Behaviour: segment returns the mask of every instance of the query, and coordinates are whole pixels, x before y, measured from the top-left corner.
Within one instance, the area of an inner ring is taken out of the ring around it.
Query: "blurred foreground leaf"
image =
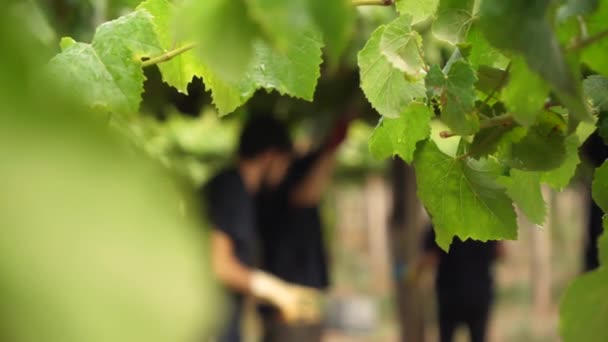
[[[39,76],[44,62],[31,57],[37,54],[17,23],[0,14],[0,43],[7,50],[0,55],[0,154],[3,160],[0,166],[0,222],[4,234],[0,242],[0,340],[16,342],[61,342],[144,341],[161,342],[192,341],[207,336],[218,314],[216,287],[211,279],[205,238],[190,194],[181,190],[173,178],[111,131],[107,121],[86,113],[86,107],[66,99],[57,86]]]

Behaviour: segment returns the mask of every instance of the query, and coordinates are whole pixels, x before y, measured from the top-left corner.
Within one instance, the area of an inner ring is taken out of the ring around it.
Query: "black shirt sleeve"
[[[311,170],[320,157],[321,155],[321,150],[318,150],[295,160],[291,166],[287,174],[286,178],[284,182],[284,187],[290,190],[294,188],[301,183]]]
[[[587,161],[590,162],[593,167],[599,167],[608,157],[608,146],[605,145],[604,142],[597,132],[596,132],[590,136],[584,144],[582,150]]]
[[[240,220],[245,210],[243,202],[246,200],[242,198],[245,195],[240,188],[240,178],[228,172],[217,176],[209,182],[205,190],[207,205],[208,216],[215,229],[218,229],[234,239],[242,236],[243,230],[245,225]]]
[[[423,240],[422,248],[425,253],[436,252],[442,251],[441,250],[435,241],[435,234],[433,226],[429,226],[426,230]]]

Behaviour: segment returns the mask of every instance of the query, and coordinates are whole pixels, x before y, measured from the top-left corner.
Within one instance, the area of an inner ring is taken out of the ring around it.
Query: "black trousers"
[[[217,338],[217,342],[241,342],[242,338],[240,329],[241,325],[241,321],[243,309],[243,301],[242,297],[237,295],[233,295],[228,297],[227,303],[228,307],[228,317],[226,317],[226,321]]]
[[[472,299],[471,296],[462,296],[438,291],[438,308],[440,339],[441,342],[452,342],[455,330],[461,325],[465,325],[469,330],[471,338],[471,342],[482,342],[486,341],[486,337],[488,321],[492,300],[492,295],[480,294]]]

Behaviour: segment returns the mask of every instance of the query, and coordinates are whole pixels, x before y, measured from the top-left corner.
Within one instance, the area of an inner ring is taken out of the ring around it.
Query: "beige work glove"
[[[321,292],[313,288],[296,285],[288,283],[270,274],[259,271],[253,271],[251,278],[250,289],[254,296],[268,302],[274,306],[279,310],[282,317],[287,323],[318,323],[321,319]]]

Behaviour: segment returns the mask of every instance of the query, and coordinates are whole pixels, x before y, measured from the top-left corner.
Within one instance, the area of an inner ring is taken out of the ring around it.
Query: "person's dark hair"
[[[277,150],[283,152],[291,152],[292,148],[292,143],[286,126],[280,121],[270,116],[260,115],[256,115],[249,119],[245,125],[241,134],[238,151],[238,156],[243,159],[251,159],[261,154],[270,150]]]

